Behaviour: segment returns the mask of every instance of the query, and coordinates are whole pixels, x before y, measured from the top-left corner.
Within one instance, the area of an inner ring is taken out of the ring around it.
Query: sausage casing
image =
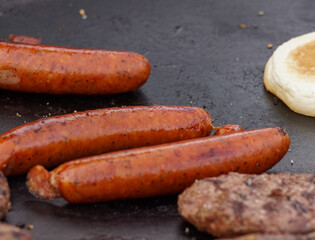
[[[213,128],[211,116],[205,110],[196,107],[174,106],[156,106],[143,106],[101,109],[56,116],[38,120],[18,127],[0,135],[0,169],[7,175],[14,175],[26,173],[32,167],[38,164],[48,167],[56,166],[66,161],[78,158],[117,150],[158,144],[206,136],[210,134]]]
[[[189,140],[173,143],[109,153],[68,162],[59,166],[51,172],[46,171],[42,166],[36,166],[29,171],[27,183],[30,192],[41,198],[49,199],[62,196],[71,203],[81,203],[107,201],[117,199],[137,198],[177,193],[191,185],[195,180],[227,173],[231,171],[256,174],[264,172],[276,164],[285,154],[289,148],[290,140],[288,134],[283,130],[277,127],[253,130]]]
[[[133,91],[137,89],[145,83],[150,73],[150,65],[147,59],[143,56],[134,52],[94,49],[90,49],[63,47],[50,46],[31,44],[15,43],[0,41],[0,88],[10,90],[26,92],[57,94],[112,94]]]

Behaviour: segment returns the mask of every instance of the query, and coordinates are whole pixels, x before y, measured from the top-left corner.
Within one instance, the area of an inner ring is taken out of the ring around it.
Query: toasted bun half
[[[315,32],[311,32],[291,39],[277,48],[265,66],[264,78],[264,82],[266,89],[275,95],[285,103],[289,108],[297,113],[309,116],[315,117]]]

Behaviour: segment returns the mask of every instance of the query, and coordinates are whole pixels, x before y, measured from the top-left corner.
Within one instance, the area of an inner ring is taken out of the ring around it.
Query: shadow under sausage
[[[64,114],[73,112],[74,110],[79,111],[102,108],[126,106],[148,105],[150,104],[148,99],[141,89],[135,90],[137,91],[111,95],[71,95],[65,94],[59,95],[45,94],[31,93],[7,91],[8,90],[0,90],[1,97],[0,104],[0,109],[6,107],[8,109],[16,108],[16,106],[20,106],[19,113],[23,116],[31,115],[35,114],[35,117],[42,117],[49,114],[56,115]]]
[[[48,216],[59,218],[66,218],[69,220],[80,221],[82,218],[84,222],[93,221],[107,221],[119,218],[129,219],[131,220],[135,218],[158,217],[170,217],[179,216],[177,209],[177,195],[172,195],[170,196],[166,196],[154,198],[115,201],[103,203],[87,204],[71,204],[59,199],[46,201],[42,200],[26,201],[22,205],[36,215]]]
[[[211,235],[198,231],[193,225],[182,219],[177,210],[177,195],[172,195],[168,196],[130,200],[114,201],[105,203],[87,204],[69,204],[65,202],[56,200],[48,201],[37,200],[31,201],[26,201],[24,204],[32,214],[40,218],[44,219],[49,216],[50,221],[61,221],[70,222],[77,226],[83,225],[87,223],[99,223],[103,224],[105,228],[116,224],[127,224],[132,223],[141,225],[149,223],[153,218],[155,222],[166,222],[171,220],[176,222],[174,232],[175,230],[177,236],[181,236],[181,239],[190,239],[209,240],[214,239]],[[132,236],[126,238],[115,234],[101,235],[96,234],[95,236],[86,236],[79,240],[134,240]],[[146,240],[146,236],[140,239]]]

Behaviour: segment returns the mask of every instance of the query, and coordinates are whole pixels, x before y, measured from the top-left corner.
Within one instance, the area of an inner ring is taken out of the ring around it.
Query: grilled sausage
[[[0,88],[17,91],[27,92],[57,94],[112,94],[133,91],[137,89],[145,83],[150,73],[150,65],[147,59],[141,55],[132,52],[95,49],[90,49],[63,47],[50,46],[31,44],[16,43],[0,41]]]
[[[9,37],[10,41],[13,42],[17,43],[32,44],[40,44],[41,40],[42,39],[38,38],[27,36],[22,35],[10,34]]]
[[[38,164],[48,167],[52,167],[69,160],[78,158],[117,150],[158,144],[177,141],[185,139],[208,136],[213,128],[210,115],[205,110],[196,107],[174,106],[157,106],[146,106],[115,108],[102,109],[75,113],[42,119],[20,126],[5,133],[0,136],[0,170],[3,170],[6,175],[14,175],[26,173],[32,167]]]
[[[40,198],[47,199],[62,197],[72,203],[82,203],[106,201],[118,199],[136,198],[177,193],[191,185],[195,180],[227,173],[231,171],[256,174],[261,173],[271,168],[282,158],[289,148],[289,135],[283,130],[277,127],[238,132],[230,134],[183,141],[174,143],[115,152],[76,160],[63,164],[50,172],[46,171],[42,166],[36,166],[29,171],[27,183],[29,191]]]
[[[220,135],[229,134],[235,132],[239,132],[244,130],[242,126],[238,125],[230,124],[226,125],[225,125],[218,127],[216,127],[214,128],[218,130],[216,131],[215,131],[214,135]]]

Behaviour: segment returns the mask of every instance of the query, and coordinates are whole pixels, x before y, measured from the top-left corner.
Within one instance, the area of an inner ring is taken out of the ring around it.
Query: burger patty
[[[198,230],[207,232],[218,237],[228,237],[242,235],[250,233],[287,234],[306,234],[315,231],[315,175],[311,174],[291,174],[287,173],[254,175],[233,173],[229,174],[197,181],[180,195],[178,199],[178,210],[182,217],[195,226]]]
[[[26,231],[14,226],[4,223],[0,223],[0,239],[3,240],[32,240],[32,238],[30,234]]]
[[[7,180],[3,173],[0,170],[0,221],[10,209],[11,205],[10,198],[10,191]]]
[[[249,234],[238,237],[232,238],[220,238],[220,240],[314,240],[315,238],[315,233],[311,233],[307,234],[295,234],[297,235],[289,234]]]

